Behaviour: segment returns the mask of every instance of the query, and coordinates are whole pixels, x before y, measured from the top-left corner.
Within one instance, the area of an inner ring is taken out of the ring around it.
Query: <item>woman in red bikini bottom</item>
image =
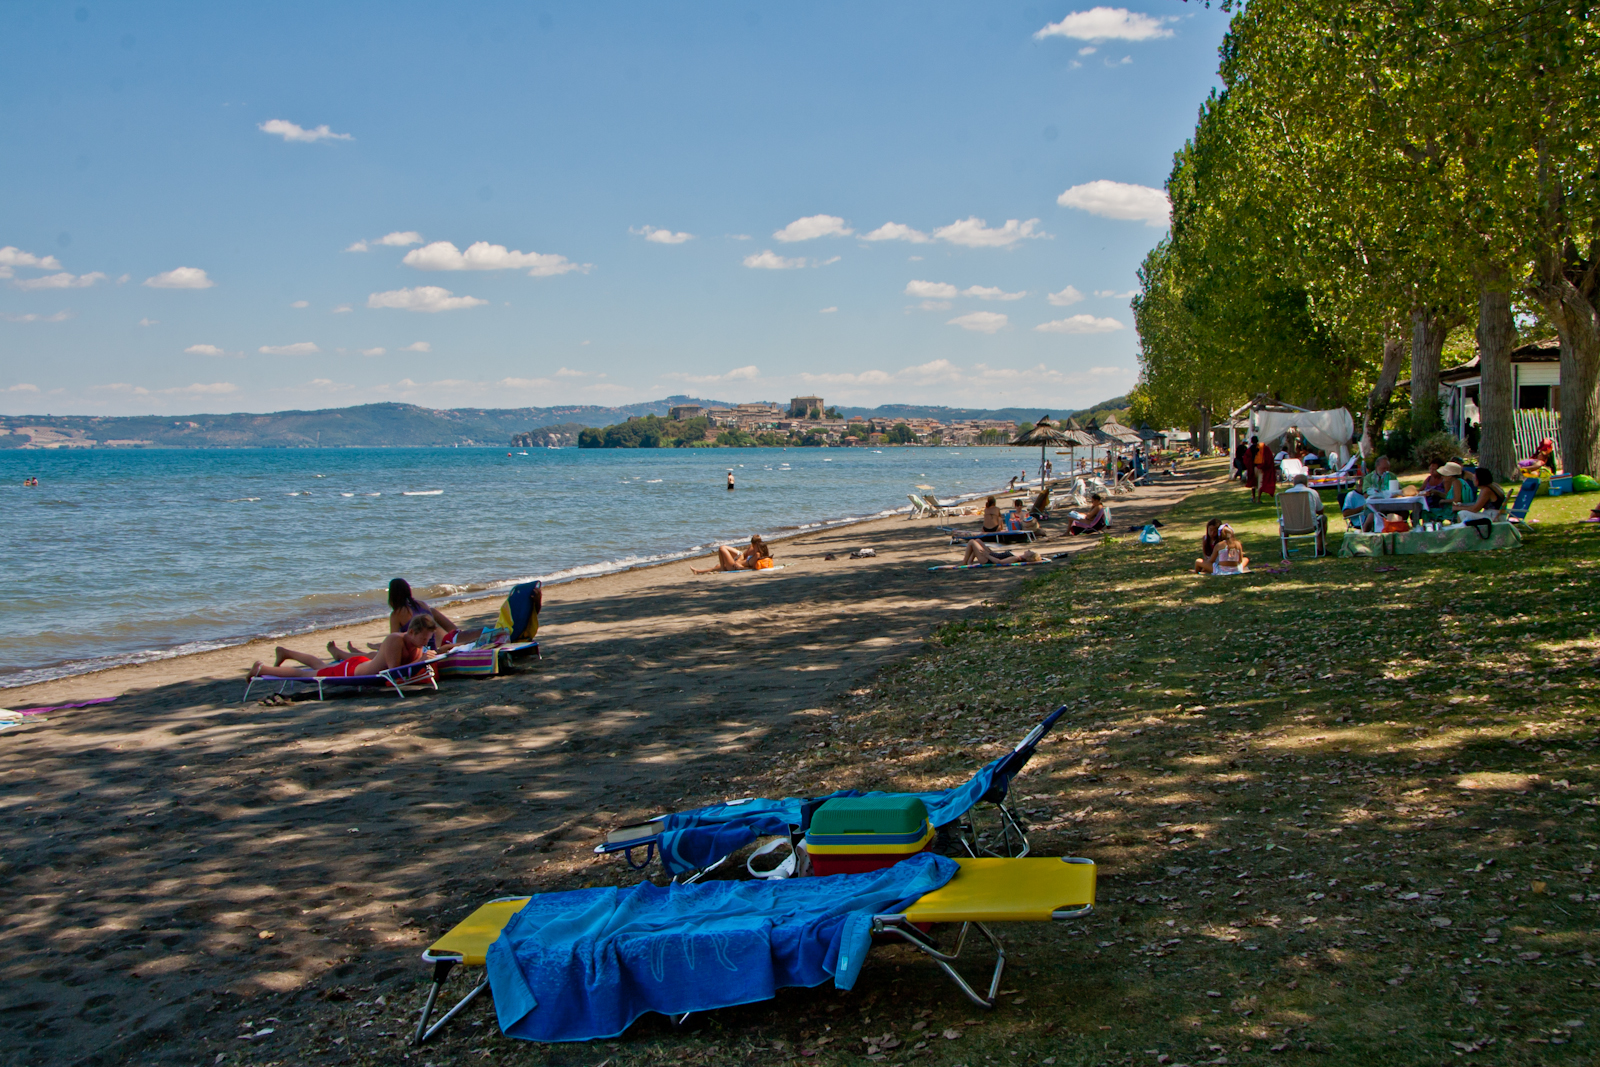
[[[422,657],[438,626],[430,615],[419,613],[412,617],[405,631],[388,635],[371,656],[339,653],[337,649],[330,646],[335,655],[332,661],[279,646],[276,650],[276,662],[270,666],[256,662],[247,677],[345,677],[377,674],[381,671],[409,664]],[[286,660],[294,660],[300,666],[284,666]],[[446,651],[449,646],[444,644],[438,651]]]

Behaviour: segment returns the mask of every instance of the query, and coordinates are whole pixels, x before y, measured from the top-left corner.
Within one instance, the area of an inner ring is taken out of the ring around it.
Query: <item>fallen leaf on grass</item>
[[[952,1040],[958,1039],[962,1036],[960,1031],[953,1029],[947,1029],[943,1031],[942,1036],[947,1039]]]

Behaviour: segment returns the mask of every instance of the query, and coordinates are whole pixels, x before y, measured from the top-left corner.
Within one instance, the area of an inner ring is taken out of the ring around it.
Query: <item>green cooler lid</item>
[[[852,834],[910,834],[922,832],[927,824],[927,813],[924,803],[915,796],[886,794],[849,798],[837,798],[826,801],[813,814],[809,829],[811,833],[819,835]]]

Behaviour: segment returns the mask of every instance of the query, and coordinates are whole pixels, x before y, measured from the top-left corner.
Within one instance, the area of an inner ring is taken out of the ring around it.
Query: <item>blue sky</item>
[[[832,402],[1071,407],[1117,395],[1135,381],[1137,342],[1127,304],[1141,257],[1165,232],[1160,187],[1213,79],[1225,16],[1196,4],[1159,2],[1129,9],[1065,4],[777,4],[27,3],[0,4],[0,135],[9,152],[0,174],[0,411],[19,414],[263,411],[400,400],[440,407],[636,402],[678,392],[746,401],[818,393]]]

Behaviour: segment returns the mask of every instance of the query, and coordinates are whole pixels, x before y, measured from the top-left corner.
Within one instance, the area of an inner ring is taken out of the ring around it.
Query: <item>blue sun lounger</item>
[[[696,880],[722,863],[736,851],[762,837],[790,837],[792,845],[809,827],[811,813],[827,799],[865,795],[855,790],[844,790],[813,798],[750,798],[662,816],[614,830],[593,850],[598,854],[623,853],[631,868],[644,869],[658,854],[663,867],[675,877]],[[1028,733],[1011,752],[981,768],[968,782],[953,789],[912,794],[924,802],[930,822],[938,830],[953,824],[969,855],[1027,856],[1029,845],[1020,821],[1006,803],[1010,782],[1021,772],[1044,737],[1066,710],[1065,704],[1050,713]],[[997,849],[983,846],[970,814],[981,801],[995,806],[998,815],[1000,843]],[[634,852],[643,849],[643,860],[635,859]]]
[[[493,900],[479,907],[423,952],[422,959],[433,966],[433,980],[413,1038],[419,1046],[488,988],[502,1032],[527,1041],[578,1041],[617,1036],[642,1015],[656,1011],[679,1023],[689,1013],[770,1000],[780,988],[832,985],[851,990],[876,938],[899,938],[931,958],[975,1005],[995,1008],[1006,960],[1004,947],[988,923],[1066,921],[1092,912],[1098,871],[1091,860],[1076,858],[990,858],[956,859],[925,853],[877,871],[781,881],[728,881],[590,889]],[[973,926],[995,949],[996,960],[986,993],[968,983],[954,966]],[[429,1019],[446,978],[457,965],[484,967],[482,980],[430,1028]],[[930,924],[962,924],[953,947],[945,952]]]

